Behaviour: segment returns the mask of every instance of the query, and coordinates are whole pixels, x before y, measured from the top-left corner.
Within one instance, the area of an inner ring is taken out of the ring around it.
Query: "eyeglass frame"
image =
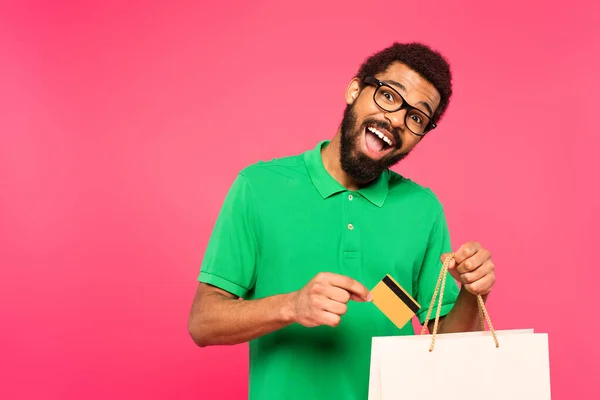
[[[437,125],[433,120],[433,116],[428,116],[425,112],[420,109],[409,104],[399,92],[390,85],[372,76],[366,76],[363,81],[365,84],[375,86],[375,90],[373,96],[373,100],[376,105],[383,110],[390,113],[396,112],[406,108],[407,111],[404,120],[405,125],[410,132],[417,136],[423,137],[429,132],[437,127]],[[402,105],[398,108],[394,110],[389,110],[383,107],[377,102],[375,98],[378,91],[383,86],[387,87],[394,92],[400,97],[402,101]],[[414,109],[418,111],[423,114],[429,118],[429,122],[422,133],[416,133],[411,130],[408,126],[406,119],[409,115],[409,111]]]

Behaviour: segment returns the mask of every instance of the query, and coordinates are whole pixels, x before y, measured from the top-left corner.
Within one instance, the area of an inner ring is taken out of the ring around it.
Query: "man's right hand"
[[[303,288],[290,297],[293,316],[294,321],[306,327],[314,327],[322,325],[333,326],[337,326],[341,320],[341,316],[345,314],[347,310],[347,304],[349,300],[360,301],[371,301],[372,297],[368,289],[360,283],[349,277],[332,273],[323,272],[317,275]]]

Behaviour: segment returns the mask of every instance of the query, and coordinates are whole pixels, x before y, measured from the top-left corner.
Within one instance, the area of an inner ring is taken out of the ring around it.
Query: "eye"
[[[420,125],[424,124],[423,123],[423,120],[420,115],[416,114],[412,114],[410,117],[414,122]]]
[[[388,91],[384,90],[382,90],[382,95],[390,102],[394,102],[395,100],[393,94]]]

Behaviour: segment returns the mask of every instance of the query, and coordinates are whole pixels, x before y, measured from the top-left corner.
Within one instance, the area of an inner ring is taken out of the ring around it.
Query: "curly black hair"
[[[435,87],[441,95],[440,103],[432,118],[434,122],[438,122],[446,110],[452,93],[452,77],[448,61],[438,52],[423,44],[414,42],[416,43],[394,43],[390,46],[372,55],[366,59],[360,67],[356,77],[363,83],[366,76],[374,76],[385,71],[393,62],[399,62],[404,64],[416,72]]]

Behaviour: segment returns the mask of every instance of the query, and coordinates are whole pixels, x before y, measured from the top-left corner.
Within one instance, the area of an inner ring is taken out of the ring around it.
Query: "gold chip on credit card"
[[[373,299],[372,302],[400,329],[416,314],[421,307],[388,273],[371,291]]]

